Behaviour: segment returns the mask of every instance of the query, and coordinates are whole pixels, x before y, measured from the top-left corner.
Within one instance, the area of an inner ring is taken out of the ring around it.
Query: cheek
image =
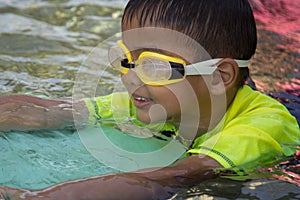
[[[164,87],[150,87],[148,90],[151,95],[151,96],[153,99],[155,104],[158,104],[162,106],[165,110],[168,118],[170,118],[180,114],[180,105],[177,97],[178,95],[168,88]]]
[[[200,76],[190,76],[186,78],[190,85],[195,95],[199,100],[202,99],[209,97],[209,94],[207,85],[207,81]]]
[[[211,95],[208,88],[209,80],[200,76],[195,76],[191,77],[188,77],[187,79],[190,84],[192,88],[196,99],[197,99],[197,103],[199,107],[201,113],[204,114],[208,112],[210,110],[211,106]]]

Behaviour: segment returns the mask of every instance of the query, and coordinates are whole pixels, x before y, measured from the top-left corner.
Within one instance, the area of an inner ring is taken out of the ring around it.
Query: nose
[[[132,69],[130,70],[125,74],[121,76],[123,77],[121,77],[123,83],[129,92],[132,91],[134,91],[140,87],[144,85],[144,84],[141,80]]]

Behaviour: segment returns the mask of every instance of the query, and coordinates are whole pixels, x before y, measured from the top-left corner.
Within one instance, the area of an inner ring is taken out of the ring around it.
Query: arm
[[[56,129],[63,128],[70,125],[74,125],[74,119],[76,119],[76,122],[82,122],[87,121],[88,115],[88,111],[85,106],[84,102],[73,102],[65,100],[55,100],[45,99],[37,97],[26,95],[10,95],[6,96],[0,96],[0,131],[8,131],[15,130],[24,131],[44,129]]]
[[[214,160],[208,157],[200,157],[196,155],[183,159],[174,164],[173,166],[155,169],[142,170],[137,172],[130,173],[114,174],[94,177],[72,181],[60,184],[38,191],[33,191],[4,188],[4,194],[16,198],[23,197],[27,199],[69,199],[155,199],[164,199],[171,196],[171,195],[184,186],[190,186],[200,182],[217,176],[213,169],[221,166]]]

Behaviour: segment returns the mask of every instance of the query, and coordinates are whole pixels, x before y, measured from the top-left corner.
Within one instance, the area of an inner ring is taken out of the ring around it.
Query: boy
[[[122,60],[112,60],[112,64],[122,72],[122,79],[131,99],[130,103],[135,109],[135,116],[141,123],[148,124],[163,122],[172,123],[187,140],[196,137],[192,143],[186,157],[177,161],[173,165],[157,169],[141,170],[137,172],[114,174],[95,177],[59,184],[41,191],[33,191],[3,188],[3,194],[28,199],[163,199],[168,197],[179,188],[192,185],[217,176],[214,169],[222,167],[231,168],[252,162],[268,155],[271,159],[282,153],[290,155],[294,152],[289,144],[300,144],[299,128],[296,121],[283,106],[274,100],[243,85],[249,73],[245,63],[255,54],[256,42],[256,28],[251,8],[247,0],[167,0],[132,0],[126,5],[122,21],[122,41],[118,43],[125,56]],[[62,128],[73,120],[73,113],[67,109],[61,109],[60,105],[77,108],[74,117],[78,123],[94,117],[103,117],[102,109],[90,105],[101,105],[104,100],[111,96],[96,98],[96,102],[88,100],[72,104],[71,102],[48,100],[27,96],[4,96],[0,100],[0,109],[2,114],[0,118],[0,130],[34,130],[42,128]],[[209,61],[207,56],[193,41],[199,43],[213,59]],[[93,117],[88,117],[91,112]]]

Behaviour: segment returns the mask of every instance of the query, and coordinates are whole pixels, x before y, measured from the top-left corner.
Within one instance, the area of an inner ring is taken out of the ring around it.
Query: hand
[[[80,117],[75,118],[83,121],[87,118],[88,112],[83,102],[79,102],[80,106],[75,106],[82,108],[82,110],[75,112],[73,108],[73,103],[69,101],[61,100],[57,100],[45,99],[32,96],[24,95],[10,95],[6,96],[0,96],[0,131],[7,131],[16,130],[23,131],[45,129],[56,129],[63,128],[70,125],[73,125],[74,121],[73,118],[73,114]]]
[[[4,199],[17,200],[23,198],[24,200],[26,193],[30,193],[30,191],[29,190],[14,188],[12,188],[4,186],[0,186],[0,199],[3,200],[1,199],[6,200]]]
[[[45,105],[41,105],[38,98],[28,96],[24,95],[11,95],[5,96],[0,97],[0,130],[4,131],[17,130],[27,130],[38,129],[42,126],[46,125],[45,115],[47,111],[47,107]]]
[[[37,113],[38,110],[41,114],[41,108],[34,107],[32,103],[20,100],[21,96],[17,95],[12,95],[14,96],[8,96],[0,97],[0,128],[2,131],[19,130],[27,129],[25,128],[30,122],[32,127],[36,127],[38,123],[37,121],[33,119],[32,115],[34,112],[35,116],[36,116],[38,112]],[[34,117],[40,121],[41,121],[42,117],[41,116]]]

